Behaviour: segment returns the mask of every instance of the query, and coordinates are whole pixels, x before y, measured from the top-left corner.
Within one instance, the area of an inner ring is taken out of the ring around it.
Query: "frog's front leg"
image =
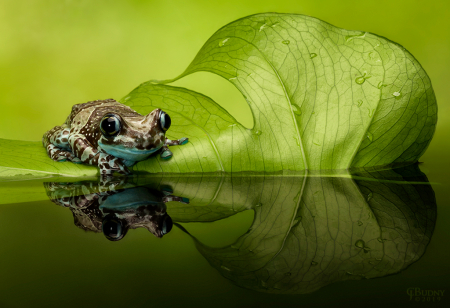
[[[183,138],[176,140],[171,140],[167,138],[166,139],[164,144],[162,148],[162,151],[160,155],[162,159],[168,159],[172,157],[173,155],[173,153],[169,150],[168,146],[181,145],[188,143],[188,138],[184,137]]]
[[[69,160],[75,163],[81,163],[81,160],[72,153],[70,152],[70,148],[68,140],[70,129],[64,126],[57,126],[45,133],[42,140],[43,144],[46,149],[48,155],[52,160],[60,162],[64,161]]]
[[[100,168],[100,175],[111,175],[116,172],[123,174],[129,174],[130,172],[126,166],[123,163],[121,159],[100,151],[93,147],[90,142],[86,139],[84,135],[80,134],[74,134],[69,136],[69,144],[75,156],[76,156],[84,163],[97,166]]]

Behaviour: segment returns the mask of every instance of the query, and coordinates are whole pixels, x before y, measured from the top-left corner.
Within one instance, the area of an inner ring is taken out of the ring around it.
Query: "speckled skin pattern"
[[[172,201],[180,202],[185,204],[189,203],[189,199],[172,195],[170,191],[161,191],[147,188],[150,195],[153,195],[153,200],[143,200],[149,203],[135,207],[128,207],[115,209],[101,208],[101,206],[109,197],[124,192],[123,186],[125,181],[104,179],[99,183],[66,183],[48,182],[44,183],[47,195],[52,202],[56,204],[70,209],[74,218],[74,224],[78,227],[86,231],[90,231],[100,233],[102,229],[102,221],[105,216],[109,214],[113,214],[126,222],[127,228],[134,229],[142,227],[148,230],[157,237],[161,238],[163,235],[161,228],[161,222],[165,215],[167,215],[165,203]]]
[[[83,163],[98,166],[102,175],[111,175],[115,172],[123,174],[129,174],[128,166],[132,166],[138,161],[146,159],[153,153],[161,149],[161,157],[166,159],[173,156],[167,146],[184,144],[188,142],[187,137],[176,140],[167,139],[160,123],[160,109],[155,109],[145,117],[129,107],[111,99],[93,101],[82,104],[74,105],[71,113],[63,125],[54,127],[43,135],[43,144],[50,158],[56,161],[71,161],[75,163]],[[113,114],[120,119],[121,129],[116,137],[107,137],[103,135],[100,126],[102,118],[108,114]]]

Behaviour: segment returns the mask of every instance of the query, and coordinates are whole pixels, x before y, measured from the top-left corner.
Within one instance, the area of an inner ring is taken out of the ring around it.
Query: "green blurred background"
[[[119,100],[141,83],[150,79],[162,79],[175,77],[184,70],[210,36],[221,27],[241,17],[262,12],[280,12],[312,15],[344,29],[368,31],[388,38],[401,44],[413,54],[423,66],[430,77],[437,97],[439,108],[438,126],[434,139],[422,160],[449,166],[448,157],[450,146],[447,137],[450,127],[450,93],[448,83],[450,79],[450,2],[439,0],[408,0],[394,1],[390,0],[340,1],[323,0],[269,1],[265,0],[251,1],[235,0],[219,1],[197,0],[184,1],[164,0],[91,1],[85,0],[28,0],[20,1],[0,0],[0,138],[28,140],[40,140],[44,132],[56,125],[62,124],[69,113],[72,105],[96,99],[114,98]],[[238,91],[227,81],[209,73],[197,73],[173,84],[196,90],[211,97],[227,109],[246,126],[252,127],[250,110]]]

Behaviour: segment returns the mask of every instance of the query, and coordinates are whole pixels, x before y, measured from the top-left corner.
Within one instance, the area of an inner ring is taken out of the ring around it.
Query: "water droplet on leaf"
[[[290,43],[290,41],[288,40],[283,40],[282,43],[286,45],[289,45]]]
[[[401,92],[394,92],[392,95],[396,98],[394,99],[398,99],[397,100],[401,98],[402,96]]]
[[[380,88],[385,87],[388,85],[384,84],[382,83],[384,82],[380,81],[377,86],[378,89],[382,89]]]
[[[300,107],[294,104],[293,103],[292,107],[294,114],[299,115],[301,115],[301,112]]]
[[[363,103],[363,101],[362,100],[358,100],[357,103],[358,107],[360,107]]]
[[[345,40],[348,42],[352,40],[353,39],[360,38],[364,38],[366,34],[365,32],[361,32],[361,33],[353,35],[349,35],[345,36]]]
[[[373,141],[373,137],[372,133],[369,132],[368,131],[366,136],[369,140],[371,143]]]
[[[232,271],[230,269],[222,265],[221,268],[227,271]]]
[[[364,248],[365,246],[365,242],[361,239],[355,242],[355,246],[359,248]]]
[[[267,24],[266,23],[264,24],[259,28],[259,32],[260,32],[267,27]]]
[[[259,136],[263,133],[259,130],[256,130],[254,133],[255,135]]]
[[[368,203],[372,198],[373,196],[373,194],[371,191],[367,196],[367,199],[366,199]]]
[[[367,79],[371,77],[372,76],[366,76],[366,73],[363,74],[363,75],[356,78],[355,81],[357,84],[362,85],[365,81]]]
[[[310,56],[311,59],[315,58],[316,56],[317,58],[317,54],[315,53],[311,53]]]
[[[314,261],[312,261],[311,264],[313,266],[317,265],[318,263]]]
[[[225,39],[220,42],[219,43],[219,47],[223,47],[225,44],[229,39],[230,38],[227,38]]]

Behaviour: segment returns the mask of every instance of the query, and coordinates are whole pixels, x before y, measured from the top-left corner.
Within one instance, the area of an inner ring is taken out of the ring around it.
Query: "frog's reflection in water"
[[[114,182],[96,182],[62,183],[50,182],[44,184],[48,195],[52,202],[61,206],[69,208],[73,214],[75,225],[83,230],[103,233],[109,241],[118,241],[124,238],[129,229],[144,228],[159,238],[170,232],[173,225],[171,217],[166,212],[167,208],[165,202],[176,201],[186,204],[190,203],[188,199],[172,195],[171,187],[163,187],[162,191],[146,187],[119,188],[126,183],[124,179]]]

